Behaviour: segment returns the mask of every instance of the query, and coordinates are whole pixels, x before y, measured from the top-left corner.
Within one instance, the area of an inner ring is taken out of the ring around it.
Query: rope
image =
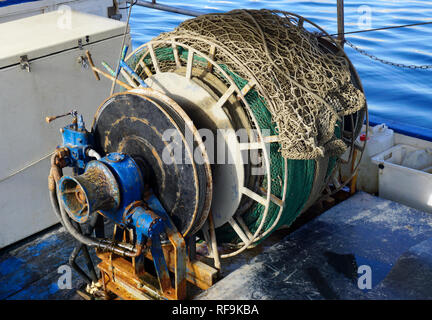
[[[154,40],[175,39],[199,50],[208,51],[211,44],[217,47],[215,58],[243,79],[255,79],[261,92],[265,92],[265,99],[280,140],[282,157],[290,159],[314,159],[327,155],[341,155],[347,148],[343,140],[335,138],[334,131],[336,123],[342,117],[356,112],[365,106],[364,94],[352,84],[349,63],[346,58],[330,51],[316,35],[308,31],[292,16],[280,11],[260,10],[234,10],[229,12],[203,15],[183,22],[172,32],[163,33]]]
[[[164,33],[157,37],[153,46],[161,72],[173,72],[178,68],[171,44],[171,40],[190,46],[201,52],[208,52],[213,44],[217,50],[214,58],[220,66],[237,85],[240,90],[255,79],[249,75],[256,76],[257,85],[244,96],[257,122],[258,128],[270,130],[270,135],[280,135],[278,121],[290,120],[299,126],[290,131],[294,143],[313,143],[317,141],[305,140],[304,135],[296,136],[304,126],[311,131],[319,129],[331,134],[330,144],[335,141],[341,141],[341,122],[336,124],[337,115],[356,113],[356,107],[362,107],[362,95],[351,87],[351,74],[347,60],[324,48],[314,34],[309,33],[297,24],[297,20],[283,13],[279,14],[268,10],[254,11],[235,10],[229,13],[205,15],[185,22],[172,32]],[[262,188],[267,188],[267,179],[271,179],[270,186],[272,195],[280,199],[284,197],[283,183],[285,168],[287,171],[286,202],[281,216],[279,218],[279,206],[271,202],[261,230],[265,233],[282,225],[291,225],[308,202],[314,183],[324,183],[315,180],[316,162],[313,158],[300,158],[288,157],[285,164],[283,145],[273,142],[270,146],[270,175],[259,182]],[[135,52],[128,63],[144,80],[148,75],[141,65],[147,66],[152,73],[156,71],[146,45]],[[244,222],[251,233],[255,233],[261,224],[265,207],[257,203],[246,210],[242,216]],[[230,226],[227,224],[217,229],[217,239],[223,243],[230,243],[240,241]],[[178,59],[184,67],[188,62],[188,51],[177,45],[176,54]],[[208,64],[207,60],[195,54],[192,61],[194,68],[205,70]],[[338,157],[330,157],[326,176],[331,173]],[[214,67],[211,72],[228,86],[228,82]],[[350,100],[352,89],[352,96],[361,98]],[[319,132],[320,140],[324,133]]]
[[[352,34],[368,32],[385,30],[399,28],[410,27],[423,25],[427,25],[432,24],[432,20],[428,22],[416,23],[403,25],[393,26],[377,28],[361,30],[354,31],[348,32],[331,34],[330,36],[338,36],[342,34],[344,35],[348,34]]]
[[[117,62],[116,72],[115,79],[114,79],[111,87],[110,96],[114,93],[115,88],[117,81],[119,73],[120,65],[120,61],[122,58],[123,54],[123,50],[129,25],[130,18],[131,14],[132,8],[136,3],[138,1],[134,1],[136,2],[131,3],[128,8],[129,8],[126,26],[125,29],[123,36],[122,43],[120,49],[120,53],[119,58]]]
[[[34,165],[47,158],[51,156],[54,152],[52,152],[48,154],[39,159],[34,161],[20,169],[5,177],[1,179],[0,178],[0,183],[1,183],[10,178],[21,172]]]

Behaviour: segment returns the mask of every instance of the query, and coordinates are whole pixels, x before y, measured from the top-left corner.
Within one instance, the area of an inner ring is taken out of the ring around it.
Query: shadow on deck
[[[320,216],[300,227],[304,220],[291,228],[278,231],[258,246],[232,259],[222,260],[222,274],[224,278],[207,291],[199,294],[197,299],[432,299],[432,215],[396,203],[361,192],[333,207]],[[66,264],[76,242],[62,227],[57,226],[0,251],[0,299],[82,299],[75,291],[86,283],[73,271],[71,289],[59,289],[58,282],[60,275],[58,268]],[[358,289],[359,266],[370,266],[372,289]],[[92,254],[95,265],[99,260]],[[82,265],[83,261],[78,258],[78,263]]]

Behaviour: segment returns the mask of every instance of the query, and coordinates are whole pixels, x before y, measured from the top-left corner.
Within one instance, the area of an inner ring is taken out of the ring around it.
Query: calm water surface
[[[359,73],[364,86],[371,115],[421,127],[432,129],[432,70],[417,70],[403,69],[379,63],[361,55],[347,46],[346,51]],[[400,63],[421,65],[432,64],[432,25],[414,27],[347,35],[346,38],[359,47],[374,55],[384,59]],[[432,21],[432,1],[410,0],[345,0],[345,32],[420,22]],[[263,8],[284,10],[302,15],[316,23],[330,33],[337,33],[336,10],[336,0],[309,1],[271,0],[266,1],[256,0],[198,0],[180,1],[158,0],[159,3],[205,12],[218,12],[241,8],[259,9]],[[135,6],[133,10],[131,20],[131,30],[134,48],[148,41],[162,32],[171,30],[188,17]],[[368,13],[371,19],[367,21]]]

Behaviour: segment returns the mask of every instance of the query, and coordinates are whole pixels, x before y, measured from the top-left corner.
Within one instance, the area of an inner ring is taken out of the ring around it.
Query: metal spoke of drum
[[[128,84],[134,88],[136,88],[140,85],[138,84],[137,84],[136,80],[135,80],[122,68],[120,71],[120,72],[127,82]]]
[[[188,53],[186,69],[186,79],[191,79],[193,64],[194,55],[194,51],[193,50],[189,50]]]
[[[158,60],[157,60],[155,52],[151,43],[149,43],[148,46],[148,50],[149,50],[152,62],[154,68],[156,73],[160,73],[161,72],[159,66]]]
[[[178,68],[182,67],[181,66],[180,57],[179,59],[178,49],[176,45],[175,44],[174,40],[173,40],[171,45],[172,47],[174,57],[177,69]]]

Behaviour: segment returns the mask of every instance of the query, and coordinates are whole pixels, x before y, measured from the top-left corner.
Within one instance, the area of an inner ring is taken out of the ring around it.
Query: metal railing
[[[156,0],[148,1],[136,0],[138,1],[127,1],[130,2],[135,3],[135,5],[154,9],[170,12],[176,13],[189,16],[193,16],[195,17],[206,13],[202,12],[191,10],[184,9],[166,5],[160,4],[157,3]]]

